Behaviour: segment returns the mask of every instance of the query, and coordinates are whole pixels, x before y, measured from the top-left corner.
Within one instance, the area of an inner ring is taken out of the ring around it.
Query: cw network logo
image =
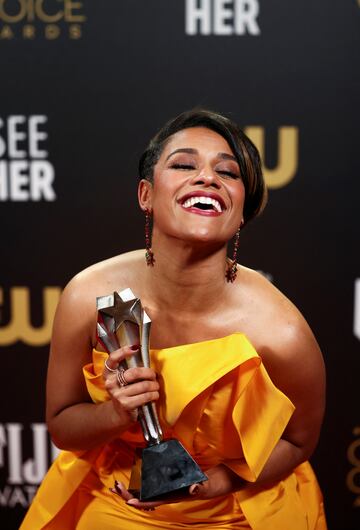
[[[227,0],[185,0],[185,32],[189,35],[217,35],[221,36],[238,35],[247,35],[257,36],[261,33],[258,21],[260,9],[259,0]]]
[[[353,435],[358,437],[349,445],[347,453],[349,463],[353,466],[351,470],[347,473],[346,482],[349,490],[357,496],[354,501],[353,506],[356,507],[360,507],[360,488],[359,484],[360,472],[360,426],[358,426],[353,429]]]
[[[30,40],[40,36],[44,37],[48,40],[55,40],[62,36],[72,39],[79,39],[82,35],[82,25],[86,18],[82,10],[83,6],[83,2],[68,0],[24,0],[14,0],[12,1],[0,0],[0,40],[9,40],[19,37]]]
[[[8,303],[6,309],[8,324],[0,326],[0,346],[8,346],[20,341],[30,346],[43,346],[50,342],[52,326],[56,308],[60,297],[61,291],[61,287],[45,287],[42,292],[42,301],[38,307],[36,313],[44,316],[42,325],[38,327],[34,327],[31,323],[33,319],[30,310],[30,290],[26,287],[13,287],[8,294],[7,299]],[[4,291],[0,287],[0,323],[3,319],[3,308],[5,300]]]

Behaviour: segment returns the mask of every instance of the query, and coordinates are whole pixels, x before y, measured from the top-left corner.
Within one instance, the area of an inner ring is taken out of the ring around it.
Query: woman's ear
[[[143,179],[139,182],[138,191],[138,199],[140,207],[143,211],[147,210],[152,211],[152,193],[153,187],[151,182],[147,180]]]

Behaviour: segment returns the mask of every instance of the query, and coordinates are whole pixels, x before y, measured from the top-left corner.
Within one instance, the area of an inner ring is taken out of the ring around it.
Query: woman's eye
[[[218,173],[222,175],[228,176],[228,177],[236,179],[240,178],[240,177],[237,173],[227,170],[217,170]]]
[[[175,163],[171,165],[172,170],[173,169],[190,170],[194,169],[194,166],[190,164]]]

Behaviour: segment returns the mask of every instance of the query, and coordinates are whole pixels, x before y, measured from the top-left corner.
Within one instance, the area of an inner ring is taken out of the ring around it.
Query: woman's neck
[[[223,299],[227,285],[225,277],[226,261],[226,246],[219,246],[210,250],[204,244],[201,249],[198,244],[194,245],[170,238],[166,243],[154,241],[153,246],[155,261],[154,267],[148,267],[146,271],[146,288],[150,305],[174,312],[199,314],[204,311],[211,311],[219,306],[219,302]]]

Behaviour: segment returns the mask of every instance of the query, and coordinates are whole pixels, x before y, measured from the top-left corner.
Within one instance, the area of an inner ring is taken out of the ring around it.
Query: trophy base
[[[188,487],[195,483],[208,480],[206,476],[194,460],[177,439],[170,439],[155,445],[149,446],[142,450],[141,473],[141,477],[139,471],[139,462],[135,464],[135,469],[129,487],[130,491],[143,501],[166,499],[187,493]]]

